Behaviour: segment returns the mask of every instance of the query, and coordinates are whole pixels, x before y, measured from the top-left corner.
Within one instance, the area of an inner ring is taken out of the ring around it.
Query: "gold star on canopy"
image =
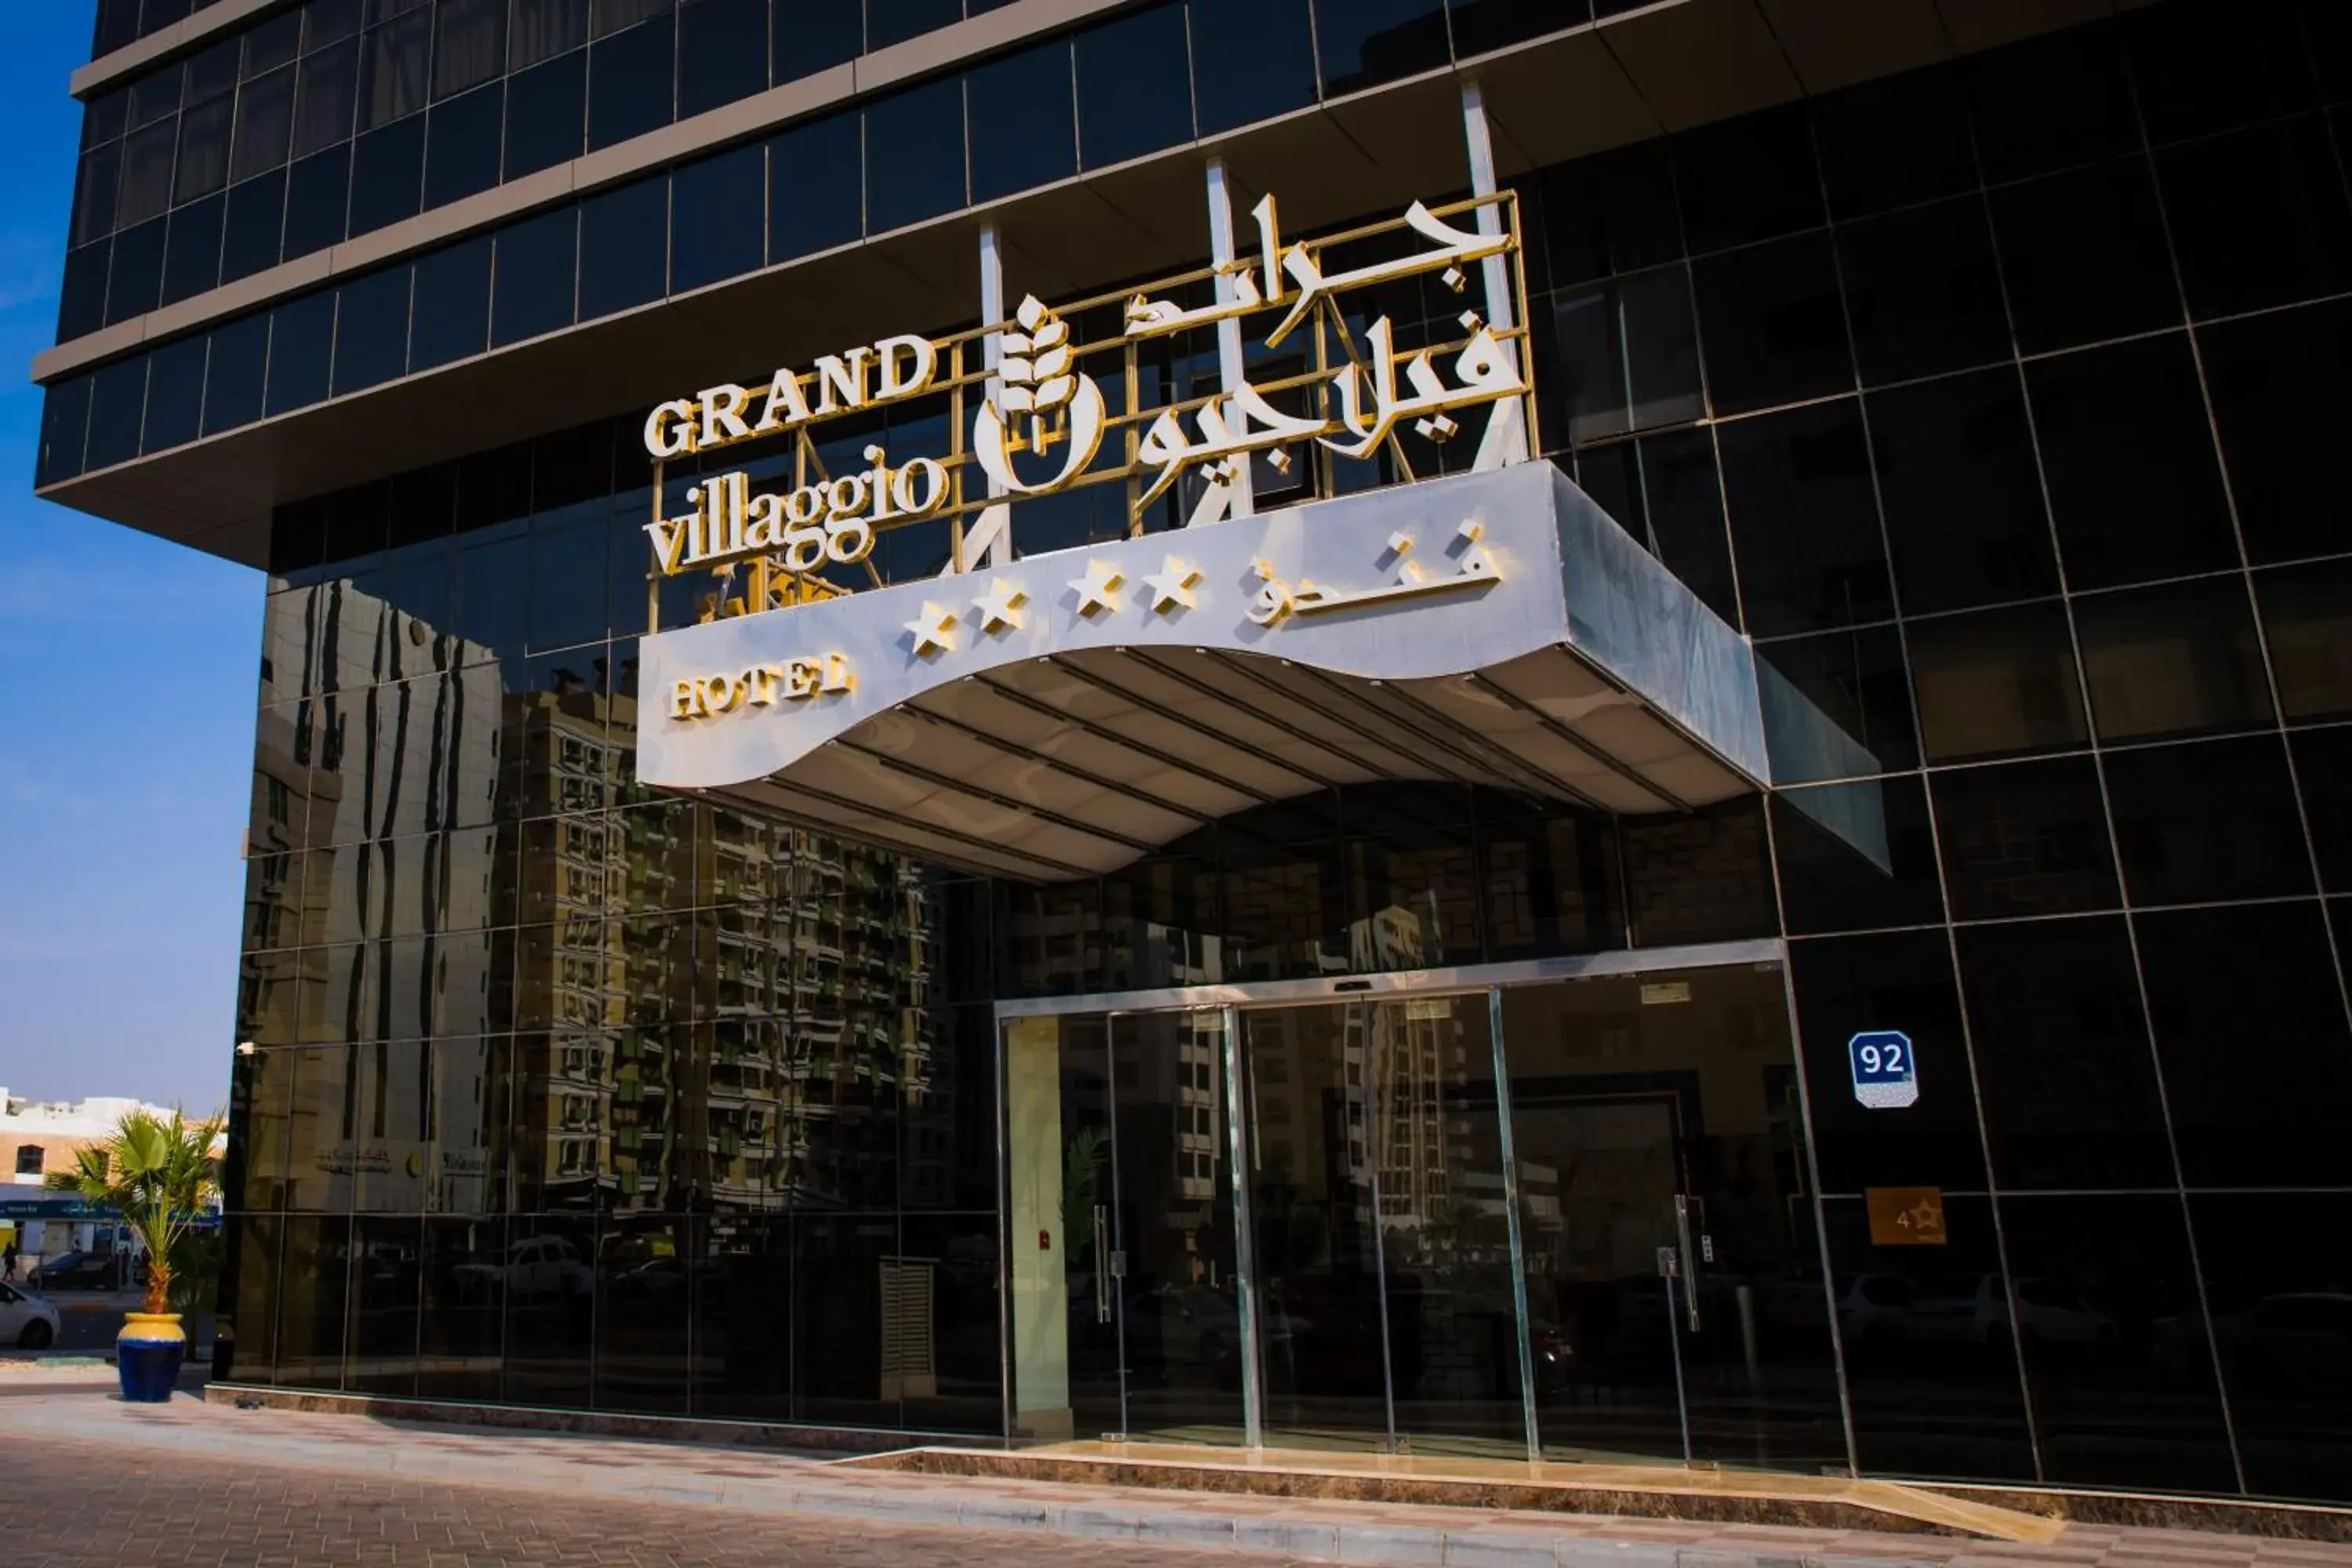
[[[954,614],[931,602],[924,601],[919,616],[903,625],[913,639],[913,653],[920,658],[932,651],[951,651],[950,637],[959,618]]]
[[[1191,610],[1198,605],[1193,588],[1201,581],[1202,574],[1189,563],[1171,555],[1165,557],[1162,568],[1159,573],[1147,574],[1144,580],[1151,589],[1150,605],[1155,612],[1165,613],[1177,606]]]
[[[993,633],[1003,626],[1016,630],[1022,628],[1021,608],[1029,597],[1019,585],[1002,578],[992,579],[987,594],[972,600],[983,633]]]
[[[1077,611],[1082,617],[1089,616],[1098,610],[1114,614],[1118,607],[1116,594],[1127,581],[1118,570],[1091,559],[1087,564],[1085,576],[1069,581],[1067,585],[1078,595]]]

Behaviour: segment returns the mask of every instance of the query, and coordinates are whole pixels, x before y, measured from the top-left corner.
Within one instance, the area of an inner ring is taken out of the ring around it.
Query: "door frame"
[[[1350,1001],[1433,993],[1478,994],[1497,988],[1602,976],[1624,976],[1656,971],[1788,963],[1787,944],[1779,937],[1717,943],[1605,952],[1584,955],[1363,974],[997,1000],[993,1016],[999,1027],[1015,1019],[1074,1014],[1212,1010]]]
[[[1003,999],[993,1008],[1000,1186],[1004,1180],[1006,1026],[1022,1019],[1084,1015],[1216,1012],[1223,1015],[1223,1058],[1234,1205],[1236,1293],[1242,1353],[1246,1449],[1260,1450],[1265,1444],[1261,1352],[1252,1297],[1256,1282],[1248,1199],[1239,1014],[1248,1010],[1445,994],[1486,996],[1496,1079],[1508,1225],[1514,1255],[1520,1251],[1518,1192],[1501,1017],[1501,994],[1504,989],[1601,977],[1629,977],[1655,972],[1770,964],[1780,970],[1792,1047],[1801,1068],[1797,1079],[1822,1266],[1842,1422],[1846,1428],[1849,1472],[1853,1473],[1853,1451],[1843,1344],[1839,1342],[1812,1140],[1811,1107],[1801,1069],[1803,1045],[1789,985],[1789,949],[1784,938],[1773,937],[1386,973]],[[1010,1321],[1010,1205],[1000,1204],[999,1295],[1004,1362],[1003,1430],[1006,1443],[1013,1441],[1015,1392]],[[1519,1323],[1523,1415],[1529,1461],[1540,1458],[1523,1275],[1516,1268],[1514,1291]]]

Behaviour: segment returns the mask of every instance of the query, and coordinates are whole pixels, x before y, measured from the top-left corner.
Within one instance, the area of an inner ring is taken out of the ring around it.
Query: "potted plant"
[[[113,1209],[144,1249],[146,1270],[144,1310],[128,1313],[116,1344],[121,1397],[128,1403],[167,1403],[177,1380],[186,1348],[179,1313],[173,1310],[173,1255],[186,1256],[183,1244],[216,1188],[217,1173],[213,1149],[224,1124],[218,1116],[191,1125],[176,1109],[167,1119],[142,1110],[128,1113],[101,1144],[78,1152],[74,1169],[52,1173],[44,1185],[78,1193],[87,1203]]]

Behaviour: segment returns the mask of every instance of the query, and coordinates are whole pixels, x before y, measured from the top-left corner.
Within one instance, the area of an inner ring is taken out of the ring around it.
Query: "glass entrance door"
[[[1254,1009],[1241,1013],[1253,1258],[1267,1441],[1285,1444],[1525,1457],[1519,1350],[1488,995],[1479,994]]]
[[[1626,1454],[1804,1469],[1847,1463],[1782,975],[1777,965],[1742,965],[1503,990],[1500,1001],[1517,1171],[1538,1438],[1544,1456],[1565,1458]]]
[[[1848,1463],[1785,985],[1780,963],[1746,961],[1669,973],[1547,979],[1486,989],[1158,1011],[1073,1013],[1010,1019],[1004,1034],[1014,1436],[1281,1445],[1499,1457],[1633,1457],[1806,1469]]]
[[[1223,1012],[1206,1011],[1082,1015],[1018,1020],[1007,1032],[1008,1172],[1013,1189],[1015,1431],[1018,1436],[1240,1444],[1244,1438],[1243,1383],[1247,1348],[1237,1289]]]

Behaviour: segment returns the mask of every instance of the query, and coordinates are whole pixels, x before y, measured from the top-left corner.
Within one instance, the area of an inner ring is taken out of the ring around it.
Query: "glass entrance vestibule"
[[[1559,1459],[1624,1457],[1844,1471],[1850,1461],[1784,970],[1777,942],[1415,975],[1001,1004],[1009,1255],[1010,1429],[1016,1441],[1101,1440],[1338,1448]]]

